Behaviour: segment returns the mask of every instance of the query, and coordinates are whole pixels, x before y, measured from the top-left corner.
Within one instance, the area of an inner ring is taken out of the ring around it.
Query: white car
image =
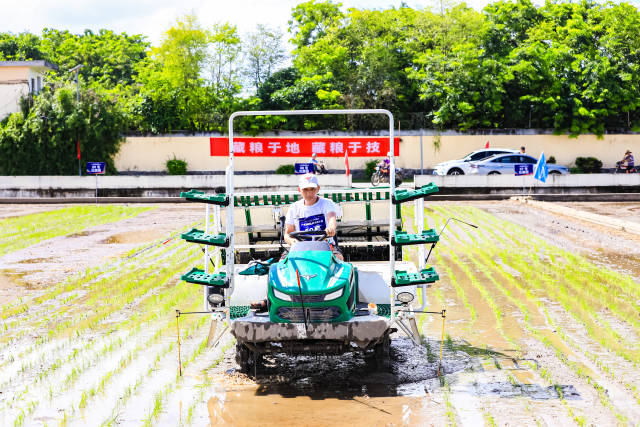
[[[519,150],[496,148],[486,148],[484,149],[476,150],[461,159],[444,162],[437,164],[433,172],[434,175],[462,175],[471,173],[470,161],[479,161],[492,156],[500,154],[507,154],[518,153]]]

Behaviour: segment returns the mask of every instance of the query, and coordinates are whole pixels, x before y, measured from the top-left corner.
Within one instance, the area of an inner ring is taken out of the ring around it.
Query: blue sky
[[[18,33],[26,30],[39,35],[44,28],[66,29],[77,34],[88,28],[94,30],[105,28],[130,34],[145,34],[153,44],[157,44],[162,34],[179,17],[192,11],[196,13],[201,23],[205,26],[220,22],[229,22],[236,25],[242,33],[252,31],[258,23],[279,27],[285,32],[292,7],[303,2],[298,0],[111,0],[0,0],[0,31]],[[391,7],[399,7],[401,0],[342,0],[343,7],[369,8],[384,9]],[[441,3],[436,0],[404,0],[408,5],[415,8],[434,7]],[[479,10],[489,2],[486,0],[471,0],[466,3]]]

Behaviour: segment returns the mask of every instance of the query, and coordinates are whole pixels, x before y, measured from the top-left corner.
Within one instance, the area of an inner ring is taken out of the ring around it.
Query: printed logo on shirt
[[[313,215],[308,217],[300,218],[299,221],[299,231],[321,231],[326,229],[325,215],[322,212],[321,214]]]

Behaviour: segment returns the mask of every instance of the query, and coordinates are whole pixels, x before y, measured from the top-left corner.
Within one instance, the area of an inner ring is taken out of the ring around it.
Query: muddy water
[[[288,425],[321,426],[333,425],[370,426],[426,425],[430,418],[426,412],[424,399],[412,397],[380,397],[354,396],[346,398],[337,397],[289,396],[283,395],[275,390],[265,390],[261,387],[245,386],[227,392],[223,401],[215,397],[210,398],[207,404],[211,425],[274,425],[281,426]]]
[[[0,306],[7,304],[13,301],[24,294],[25,289],[30,290],[36,288],[33,284],[22,279],[26,273],[22,272],[18,272],[11,270],[0,270]]]
[[[166,236],[166,233],[151,229],[149,230],[145,230],[133,232],[130,232],[112,235],[105,239],[99,242],[106,244],[122,244],[143,243],[152,241],[160,238]]]
[[[337,425],[370,426],[423,425],[433,422],[435,410],[431,396],[441,392],[438,376],[438,360],[429,360],[425,347],[413,345],[407,338],[398,337],[393,340],[391,350],[392,372],[377,372],[358,354],[348,354],[334,357],[322,356],[316,357],[275,355],[267,358],[264,368],[252,379],[235,372],[235,364],[231,364],[212,382],[223,384],[224,392],[207,398],[208,415],[212,425],[297,425],[314,426]],[[443,370],[448,373],[458,372],[473,367],[475,362],[469,357],[463,354],[458,357],[444,359]]]

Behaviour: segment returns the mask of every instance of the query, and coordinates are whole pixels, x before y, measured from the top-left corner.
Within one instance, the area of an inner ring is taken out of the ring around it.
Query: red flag
[[[80,142],[78,139],[77,144],[77,159],[81,160],[81,151],[80,146]]]
[[[485,145],[485,148],[489,148],[489,141],[487,141]]]
[[[348,150],[345,150],[345,160],[346,175],[348,176],[350,173],[349,163],[348,156]]]

